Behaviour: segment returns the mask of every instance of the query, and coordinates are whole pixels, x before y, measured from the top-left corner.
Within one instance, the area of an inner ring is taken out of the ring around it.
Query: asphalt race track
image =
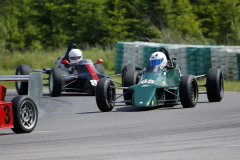
[[[37,160],[59,159],[104,160],[110,159],[117,160],[147,160],[151,159],[202,160],[210,160],[215,159],[220,160],[235,159],[239,159],[240,155],[240,93],[234,92],[226,92],[223,101],[219,103],[208,103],[206,95],[200,95],[199,104],[194,108],[184,110],[180,104],[172,108],[156,108],[152,109],[140,108],[135,108],[131,106],[124,107],[120,106],[114,108],[112,112],[103,113],[98,110],[95,100],[95,97],[91,96],[77,94],[73,95],[66,94],[56,98],[51,98],[46,90],[45,92],[40,110],[39,120],[37,126],[33,132],[29,134],[14,134],[10,129],[4,130],[0,130],[0,160],[22,159]],[[16,92],[12,90],[8,92],[7,100],[16,95]]]

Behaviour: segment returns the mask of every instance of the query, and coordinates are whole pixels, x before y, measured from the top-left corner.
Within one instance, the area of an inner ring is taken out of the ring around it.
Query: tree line
[[[0,50],[4,51],[45,49],[52,48],[65,47],[70,43],[74,42],[83,47],[94,47],[99,46],[104,48],[109,47],[113,47],[117,41],[146,41],[166,43],[204,44],[233,45],[238,45],[240,41],[240,0],[0,0]]]

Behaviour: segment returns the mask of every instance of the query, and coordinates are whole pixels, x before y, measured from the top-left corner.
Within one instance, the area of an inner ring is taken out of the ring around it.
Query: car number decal
[[[154,84],[156,82],[154,80],[150,79],[145,79],[140,83],[142,84],[149,83]]]
[[[7,112],[5,113],[7,118],[4,118],[5,123],[8,124],[10,123],[10,116],[9,112],[10,114],[10,110],[9,106],[5,106],[4,108],[4,112],[5,111]]]
[[[13,105],[9,102],[6,102],[0,101],[0,129],[11,128],[13,127],[13,123],[12,118],[13,120],[12,111],[12,106],[10,105]]]
[[[96,80],[90,80],[91,85],[93,86],[97,86],[97,82],[99,81]]]

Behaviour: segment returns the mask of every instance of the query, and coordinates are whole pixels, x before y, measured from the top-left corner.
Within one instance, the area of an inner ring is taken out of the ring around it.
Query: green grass
[[[116,85],[114,86],[120,86],[121,83],[122,85],[122,77],[120,76],[115,76],[110,78],[115,82],[118,82],[114,84]],[[113,71],[106,71],[106,73],[104,74],[109,75],[113,75],[116,73]],[[117,85],[117,83],[118,83],[118,84]]]
[[[227,91],[231,91],[240,92],[240,81],[236,81],[224,80],[224,90]],[[203,78],[198,80],[198,85],[202,85],[206,84],[206,78]],[[203,87],[198,88],[201,90],[199,91],[206,91],[206,89],[207,88]]]
[[[225,80],[224,83],[224,87],[225,91],[231,91],[240,92],[240,81],[233,81]]]
[[[14,75],[16,67],[20,64],[28,64],[33,69],[51,68],[55,66],[55,62],[56,58],[57,58],[64,55],[65,51],[65,49],[58,49],[60,50],[50,51],[24,52],[4,53],[0,53],[1,62],[0,65],[0,75]],[[84,59],[90,59],[94,62],[96,62],[98,58],[104,59],[105,62],[103,64],[106,70],[106,74],[110,75],[114,74],[115,60],[115,50],[104,50],[96,48],[91,48],[93,49],[82,50]],[[224,83],[224,87],[225,91],[233,91],[240,92],[240,81],[235,81],[225,80]],[[2,84],[8,88],[15,88],[14,82],[4,82],[0,84]],[[119,77],[113,77],[111,78],[119,83],[121,83],[121,78]],[[199,79],[199,84],[205,84],[206,79],[201,79],[200,81]],[[199,89],[204,90],[204,87]]]
[[[14,75],[16,69],[18,65],[23,64],[28,64],[32,69],[36,69],[51,68],[55,66],[55,60],[59,57],[63,56],[65,52],[65,49],[58,49],[60,50],[48,51],[42,51],[32,52],[28,51],[26,52],[2,53],[0,52],[1,61],[0,66],[0,75]],[[90,59],[94,62],[95,62],[100,58],[104,60],[103,64],[106,70],[112,73],[114,72],[115,62],[115,50],[106,50],[95,48],[90,49],[82,50],[84,59]],[[8,88],[15,88],[15,86],[14,82],[4,82],[0,83],[2,84]]]
[[[51,68],[55,66],[55,60],[59,57],[63,56],[65,52],[65,49],[60,49],[62,50],[48,51],[27,52],[21,53],[22,52],[6,53],[0,53],[1,60],[0,67],[0,73],[7,73],[11,72],[16,69],[16,67],[20,64],[27,64],[32,68],[34,69]],[[115,50],[105,50],[94,48],[92,49],[82,50],[84,59],[90,59],[94,62],[96,62],[98,58],[104,59],[105,63],[103,63],[104,67],[108,70],[114,70],[115,54]]]

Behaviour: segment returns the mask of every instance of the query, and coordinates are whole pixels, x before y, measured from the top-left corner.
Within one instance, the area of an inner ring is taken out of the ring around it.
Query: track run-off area
[[[116,106],[113,111],[104,113],[99,111],[94,96],[79,94],[64,94],[58,97],[51,98],[47,90],[44,93],[39,110],[39,116],[38,123],[34,131],[28,134],[14,134],[10,129],[4,130],[0,130],[0,160],[24,159],[29,160],[73,159],[106,160],[110,159],[119,160],[173,159],[180,160],[208,160],[216,159],[221,160],[232,159],[239,159],[240,155],[240,92],[225,92],[223,100],[217,103],[209,103],[206,95],[200,95],[199,102],[194,108],[184,109],[180,104],[174,107],[142,108],[138,108],[131,106]],[[7,92],[6,100],[10,100],[17,95],[15,90],[11,90]]]

